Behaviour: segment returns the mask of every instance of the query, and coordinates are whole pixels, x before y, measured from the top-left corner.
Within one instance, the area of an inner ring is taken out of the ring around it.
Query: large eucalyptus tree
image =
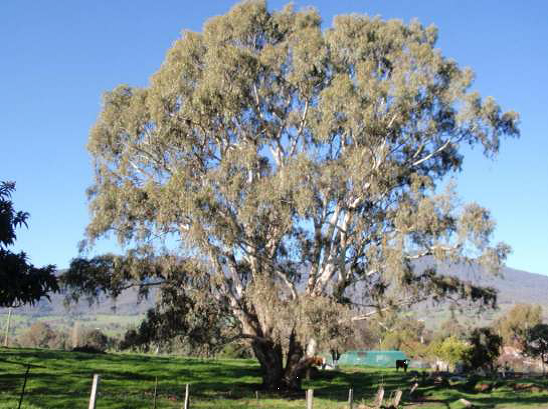
[[[494,302],[496,293],[452,279],[438,277],[433,269],[414,273],[414,260],[426,257],[453,262],[473,259],[496,268],[506,258],[507,246],[489,244],[494,225],[488,211],[476,204],[459,205],[452,190],[437,186],[463,164],[463,145],[479,146],[488,157],[497,153],[501,136],[518,136],[516,112],[502,112],[494,100],[470,91],[473,74],[435,49],[437,30],[414,22],[386,21],[361,15],[336,16],[331,27],[322,29],[320,15],[314,10],[295,11],[289,6],[280,11],[269,11],[263,1],[248,1],[235,6],[228,14],[210,19],[201,32],[186,32],[174,43],[160,69],[145,88],[120,86],[105,95],[103,109],[91,132],[88,147],[94,159],[95,183],[90,189],[92,219],[87,229],[88,244],[111,231],[131,249],[135,260],[155,260],[154,275],[166,279],[173,273],[208,276],[211,280],[211,300],[223,305],[237,323],[241,337],[248,339],[262,368],[266,388],[296,388],[307,364],[306,355],[346,334],[352,321],[388,308],[411,304],[428,296],[440,297],[453,295],[487,303]],[[161,249],[156,239],[163,236],[181,243],[177,251]],[[123,279],[147,283],[147,271],[135,269],[135,277],[127,270]],[[171,268],[176,261],[192,268]],[[163,260],[171,273],[160,273]]]

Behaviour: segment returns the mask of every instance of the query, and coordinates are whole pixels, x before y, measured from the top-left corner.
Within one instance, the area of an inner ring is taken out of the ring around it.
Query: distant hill
[[[548,276],[523,271],[506,267],[502,269],[500,276],[495,277],[491,275],[481,274],[481,270],[477,266],[459,265],[437,265],[438,270],[441,274],[450,275],[469,280],[481,285],[490,285],[499,291],[498,303],[501,310],[486,312],[479,317],[468,318],[483,324],[488,323],[516,303],[542,304],[545,317],[548,318]],[[47,317],[92,317],[101,315],[142,317],[145,312],[155,304],[156,291],[151,291],[148,297],[138,302],[137,290],[131,289],[123,292],[116,300],[104,298],[98,303],[90,304],[84,299],[68,308],[64,305],[64,295],[56,294],[51,297],[51,302],[45,299],[42,300],[34,306],[26,306],[15,310],[16,314],[41,319],[47,319]],[[450,317],[450,312],[447,304],[432,305],[431,303],[424,303],[413,309],[419,317],[425,319],[429,327],[434,327],[440,322]],[[427,260],[416,268],[420,269],[432,264],[432,261]],[[6,313],[7,309],[0,309],[0,314]]]
[[[52,315],[59,316],[67,314],[76,316],[81,315],[93,315],[102,314],[109,315],[113,314],[118,315],[139,315],[144,313],[150,308],[154,306],[156,294],[156,291],[151,291],[148,297],[141,300],[138,299],[138,293],[136,289],[127,289],[116,299],[102,297],[98,302],[90,303],[84,297],[77,303],[71,303],[69,306],[65,305],[65,294],[55,294],[51,295],[51,302],[44,298],[33,306],[26,306],[16,309],[16,314],[39,316],[47,316]],[[6,312],[6,309],[0,309],[0,314]]]
[[[507,267],[503,268],[498,276],[483,273],[481,269],[477,266],[463,265],[458,265],[436,264],[437,269],[440,274],[454,276],[462,279],[466,279],[478,284],[491,286],[495,288],[499,291],[498,301],[500,304],[529,303],[535,304],[548,305],[548,276],[544,275],[531,273]]]
[[[10,332],[16,336],[22,334],[34,323],[38,321],[49,323],[53,328],[70,332],[76,322],[83,328],[94,329],[100,329],[110,336],[120,336],[125,333],[127,329],[138,326],[147,310],[155,305],[155,292],[151,292],[148,298],[138,301],[138,291],[132,289],[124,291],[116,300],[104,297],[97,303],[90,304],[86,299],[81,299],[78,303],[65,306],[65,294],[53,294],[50,301],[43,299],[33,306],[25,306],[13,310],[13,317]],[[0,309],[0,327],[4,329],[4,321],[7,314],[7,309]]]
[[[499,316],[503,314],[514,305],[522,303],[529,304],[537,304],[542,306],[545,319],[548,319],[548,276],[505,267],[500,272],[497,276],[482,272],[481,267],[470,265],[458,265],[436,264],[436,268],[440,274],[453,276],[474,282],[475,284],[494,287],[498,290],[498,311],[487,311],[479,315],[471,314],[457,314],[457,318],[468,320],[476,325],[487,325]],[[433,305],[429,303],[424,303],[414,309],[420,317],[424,319],[429,327],[433,327],[452,316],[447,304]],[[419,269],[434,264],[430,261],[425,261]]]

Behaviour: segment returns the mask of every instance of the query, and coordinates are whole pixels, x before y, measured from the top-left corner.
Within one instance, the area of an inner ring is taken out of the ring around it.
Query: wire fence
[[[213,385],[206,382],[184,383],[148,375],[129,373],[107,373],[103,375],[80,372],[61,373],[53,368],[39,365],[12,363],[18,366],[18,370],[13,368],[8,371],[0,370],[0,409],[24,409],[71,408],[105,409],[114,407],[128,409],[151,408],[155,409],[168,408],[235,408],[261,408],[280,407],[280,400],[286,401],[282,407],[307,409],[358,408],[357,403],[378,399],[378,395],[373,397],[369,388],[355,388],[326,391],[309,389],[305,391],[286,395],[281,400],[280,395],[263,391],[258,388],[254,390],[247,385],[239,385],[237,381],[221,390],[215,390]],[[395,391],[387,391],[393,396]]]
[[[203,372],[192,382],[188,382],[188,376],[182,380],[174,379],[171,375],[151,374],[144,370],[123,368],[106,370],[102,373],[95,367],[93,372],[86,368],[86,361],[76,362],[73,367],[67,368],[65,363],[50,362],[46,365],[33,364],[0,359],[0,409],[25,409],[74,408],[105,409],[109,408],[130,409],[151,408],[155,409],[182,408],[210,409],[215,408],[240,409],[248,408],[321,409],[356,409],[365,402],[370,407],[389,406],[397,407],[400,401],[410,398],[419,383],[402,383],[401,378],[395,378],[391,382],[384,377],[363,385],[352,385],[348,388],[342,387],[312,390],[286,395],[282,398],[277,394],[261,391],[260,387],[234,377],[231,383],[219,383]],[[537,378],[541,373],[512,373],[514,379]],[[535,385],[523,384],[534,391]]]

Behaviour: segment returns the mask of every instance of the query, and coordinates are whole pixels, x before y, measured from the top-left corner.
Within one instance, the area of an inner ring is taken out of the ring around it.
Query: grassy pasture
[[[37,316],[22,314],[16,314],[14,313],[11,318],[11,336],[12,340],[16,337],[26,332],[34,323],[41,322],[49,324],[53,329],[70,333],[73,327],[75,321],[78,321],[81,329],[91,329],[98,328],[109,336],[122,336],[128,328],[138,326],[144,318],[144,314],[128,315],[105,314],[81,315],[76,316],[68,315],[49,315]],[[7,318],[0,315],[0,325],[3,329]]]
[[[101,374],[97,409],[129,409],[152,408],[156,377],[158,381],[157,408],[181,408],[185,383],[191,383],[192,408],[198,409],[221,408],[232,409],[257,408],[282,409],[305,408],[304,394],[281,396],[259,391],[259,402],[255,394],[260,385],[260,374],[258,364],[252,360],[204,360],[188,358],[122,354],[97,355],[57,351],[30,349],[0,349],[0,409],[15,409],[27,364],[36,365],[31,368],[23,407],[30,409],[64,409],[87,408],[93,372]],[[417,402],[405,402],[405,408],[462,408],[457,399],[464,398],[483,408],[548,408],[548,384],[546,380],[532,379],[527,380],[497,382],[491,392],[476,392],[473,386],[462,383],[446,386],[427,383],[420,387]],[[314,409],[341,409],[347,407],[346,401],[349,387],[353,385],[355,402],[372,401],[379,383],[384,382],[387,396],[398,387],[408,390],[412,380],[411,375],[389,369],[347,367],[338,372],[325,372],[317,379],[303,383],[305,388],[314,388]],[[494,382],[485,380],[478,383],[488,385]]]

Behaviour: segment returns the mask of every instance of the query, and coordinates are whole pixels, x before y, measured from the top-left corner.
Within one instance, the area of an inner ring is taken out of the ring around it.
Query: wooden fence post
[[[7,347],[9,346],[9,336],[10,326],[12,310],[11,306],[8,310],[8,316],[6,324],[5,329],[4,346]]]
[[[384,387],[381,385],[378,390],[374,404],[375,408],[381,408],[382,406],[385,390],[384,392]]]
[[[92,387],[90,397],[88,408],[89,409],[95,409],[96,401],[96,396],[97,394],[100,377],[100,375],[94,373]]]
[[[190,409],[190,396],[189,385],[187,382],[185,389],[185,390],[184,409]]]
[[[348,402],[348,407],[349,409],[353,409],[353,389],[351,388],[349,389]]]
[[[419,385],[419,383],[417,382],[415,382],[409,392],[409,397],[412,398],[413,398],[414,393],[417,389]]]
[[[21,407],[25,391],[27,381],[30,370],[31,365],[29,364],[28,364],[24,379],[24,381],[22,389],[18,406],[18,409],[22,408]]]
[[[155,379],[154,396],[153,404],[153,408],[156,409],[157,407],[157,392],[158,382],[158,378],[156,375]]]
[[[309,409],[313,409],[313,389],[308,389],[306,393],[306,408]]]

